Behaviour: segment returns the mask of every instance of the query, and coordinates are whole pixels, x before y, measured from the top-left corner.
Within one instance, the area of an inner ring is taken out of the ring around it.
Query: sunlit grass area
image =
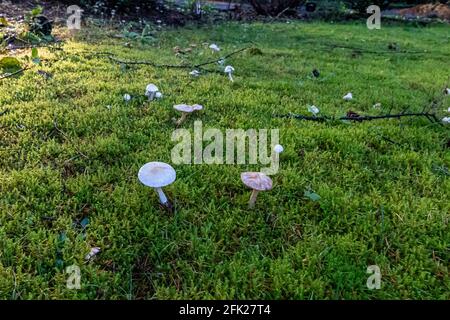
[[[42,64],[24,72],[21,77],[0,80],[0,111],[9,110],[0,117],[0,298],[161,299],[450,299],[449,254],[450,171],[449,128],[420,117],[359,122],[317,122],[273,117],[277,114],[308,114],[307,105],[318,106],[320,114],[339,117],[350,111],[370,115],[434,109],[441,118],[448,115],[450,100],[441,93],[449,81],[450,28],[441,24],[424,28],[405,25],[383,25],[381,30],[369,31],[364,24],[296,23],[223,24],[161,31],[150,45],[115,37],[96,28],[86,29],[63,45],[63,51],[39,48]],[[205,109],[189,117],[182,127],[193,132],[194,120],[201,120],[205,129],[280,129],[280,143],[284,146],[278,174],[273,175],[273,190],[260,193],[254,210],[246,208],[250,192],[239,179],[242,171],[260,171],[260,165],[174,165],[178,179],[165,190],[176,206],[173,216],[161,209],[155,192],[139,183],[136,172],[147,161],[171,162],[173,120],[180,115],[173,108],[174,103],[202,104]],[[100,53],[106,51],[125,61],[149,60],[159,64],[194,64],[215,59],[244,47],[253,47],[229,58],[225,63],[233,65],[235,82],[230,82],[220,66],[212,63],[198,79],[189,75],[189,69],[156,68],[148,65],[121,66]],[[81,268],[81,290],[67,289],[65,268],[75,264]],[[382,275],[380,290],[367,289],[368,265],[378,265]],[[147,103],[144,94],[147,83],[155,83],[164,95],[163,99]],[[93,246],[102,249],[95,259],[86,263],[85,256]],[[192,47],[192,51],[177,57],[172,49]],[[305,190],[312,190],[321,198],[315,202],[304,195]],[[218,43],[222,52],[213,54],[208,44]],[[352,102],[341,99],[348,92],[354,93]],[[46,80],[38,70],[54,75]],[[313,68],[320,72],[318,79],[311,76]],[[124,93],[133,96],[128,103],[123,100]],[[395,43],[397,50],[388,49]]]

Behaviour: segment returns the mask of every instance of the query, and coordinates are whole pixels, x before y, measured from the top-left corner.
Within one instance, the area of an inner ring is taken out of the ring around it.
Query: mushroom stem
[[[234,82],[234,80],[232,76],[232,74],[230,71],[228,74],[230,81]]]
[[[158,194],[160,201],[161,204],[166,205],[168,204],[168,200],[163,191],[162,188],[155,188],[157,193],[158,193]]]
[[[189,113],[183,112],[181,117],[176,123],[177,126],[181,125],[186,119],[188,114]]]
[[[249,202],[249,208],[253,208],[255,204],[256,199],[259,191],[254,189],[253,189]]]
[[[148,100],[150,101],[154,100],[156,93],[157,92],[152,92],[154,91],[150,92],[149,91]]]

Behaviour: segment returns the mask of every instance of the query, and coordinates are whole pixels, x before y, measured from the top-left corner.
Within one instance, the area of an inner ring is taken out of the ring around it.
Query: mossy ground
[[[449,77],[450,27],[441,25],[422,28],[399,25],[386,26],[372,32],[363,24],[297,23],[248,24],[228,23],[200,28],[190,27],[159,32],[155,43],[146,46],[132,40],[133,49],[123,46],[124,41],[92,29],[64,45],[64,53],[40,49],[43,65],[25,72],[21,77],[0,81],[0,110],[9,109],[0,119],[0,299],[52,298],[109,299],[165,298],[286,299],[449,299],[449,165],[449,129],[421,118],[354,123],[322,123],[274,118],[273,113],[307,113],[307,104],[317,105],[323,114],[340,116],[351,110],[365,115],[423,109],[434,101],[443,117],[450,103],[441,92]],[[156,194],[136,180],[139,167],[149,161],[171,162],[174,103],[201,103],[205,109],[182,125],[192,131],[194,120],[202,120],[204,128],[280,129],[280,142],[285,148],[272,191],[260,193],[255,210],[246,209],[250,191],[240,182],[240,172],[260,169],[254,165],[175,165],[177,181],[165,189],[176,204],[176,214],[170,217],[159,208]],[[150,60],[160,63],[180,63],[171,48],[198,45],[184,60],[197,62],[215,57],[202,43],[217,43],[225,54],[248,45],[261,49],[238,54],[227,61],[236,68],[234,84],[222,73],[209,73],[194,80],[186,70],[134,66],[125,70],[101,56],[89,55],[91,51],[110,51],[125,59]],[[81,267],[81,290],[67,290],[65,268],[73,263]],[[380,291],[366,288],[368,265],[379,265],[383,277]],[[145,105],[142,95],[148,82],[158,84],[165,98]],[[95,260],[87,264],[83,259],[93,245],[103,249]],[[396,42],[401,50],[424,52],[428,54],[405,54],[388,51],[388,44]],[[310,188],[322,197],[316,203],[304,197],[304,190]],[[360,52],[343,48],[333,48],[333,43],[385,53]],[[35,72],[38,68],[54,74],[48,81]],[[355,100],[344,103],[342,96],[351,90]],[[322,73],[317,80],[309,76],[315,67]],[[127,92],[135,98],[128,104],[121,98]],[[371,107],[381,102],[381,111]],[[79,224],[88,222],[84,230]]]

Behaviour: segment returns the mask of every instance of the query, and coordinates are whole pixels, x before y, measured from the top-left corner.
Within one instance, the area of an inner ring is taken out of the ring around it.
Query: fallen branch
[[[181,64],[177,65],[169,64],[159,64],[152,61],[139,61],[123,60],[118,58],[114,55],[106,52],[93,53],[99,55],[106,55],[108,59],[114,62],[119,64],[130,65],[146,65],[151,66],[157,68],[162,68],[185,69],[193,69],[200,68],[207,65],[215,64],[222,60],[226,59],[237,54],[249,49],[251,47],[245,47],[228,54],[224,56],[214,60],[210,60],[202,63],[194,64]]]
[[[26,67],[21,69],[13,73],[7,74],[5,75],[0,77],[0,80],[6,79],[7,78],[12,77],[18,74],[22,73],[27,70],[31,68],[28,66]]]
[[[302,120],[321,122],[337,120],[346,121],[354,121],[359,122],[376,120],[383,119],[393,119],[391,118],[399,119],[403,117],[426,117],[429,121],[433,122],[440,123],[438,119],[435,114],[426,112],[422,112],[418,113],[409,113],[389,114],[376,116],[364,115],[350,114],[336,118],[337,117],[323,116],[307,116],[296,114],[290,113],[282,115],[274,114],[273,117],[284,118],[292,118]]]
[[[0,116],[2,116],[10,112],[10,109],[7,109],[3,110],[1,113],[0,111]]]
[[[54,128],[64,139],[72,144],[75,148],[78,154],[87,159],[89,159],[89,157],[82,153],[76,146],[72,141],[65,133],[65,132],[61,130],[58,126],[56,119],[54,121],[53,119],[53,124]]]

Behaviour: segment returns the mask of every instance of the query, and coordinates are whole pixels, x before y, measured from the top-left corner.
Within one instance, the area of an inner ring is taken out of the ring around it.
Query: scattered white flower
[[[131,100],[131,96],[129,94],[125,94],[123,97],[126,102],[130,101]]]
[[[279,154],[284,151],[284,150],[283,146],[282,146],[278,144],[274,146],[274,151],[278,154]]]
[[[444,117],[442,120],[443,123],[450,124],[450,117]]]
[[[216,44],[212,44],[208,47],[212,50],[214,51],[212,52],[219,52],[220,50],[220,49]]]
[[[313,106],[308,106],[308,111],[312,113],[313,115],[317,115],[320,111],[316,106],[312,105]]]
[[[200,73],[198,70],[194,70],[189,73],[189,74],[195,77],[197,77],[201,74]]]
[[[99,247],[95,247],[91,248],[90,252],[85,256],[85,260],[89,261],[90,260],[98,254],[101,250]]]
[[[230,81],[234,82],[232,81],[234,81],[232,75],[232,74],[235,70],[234,67],[233,67],[229,65],[225,67],[224,71],[227,75],[228,74]]]
[[[351,92],[347,94],[343,97],[344,100],[349,101],[353,99],[353,96]]]

